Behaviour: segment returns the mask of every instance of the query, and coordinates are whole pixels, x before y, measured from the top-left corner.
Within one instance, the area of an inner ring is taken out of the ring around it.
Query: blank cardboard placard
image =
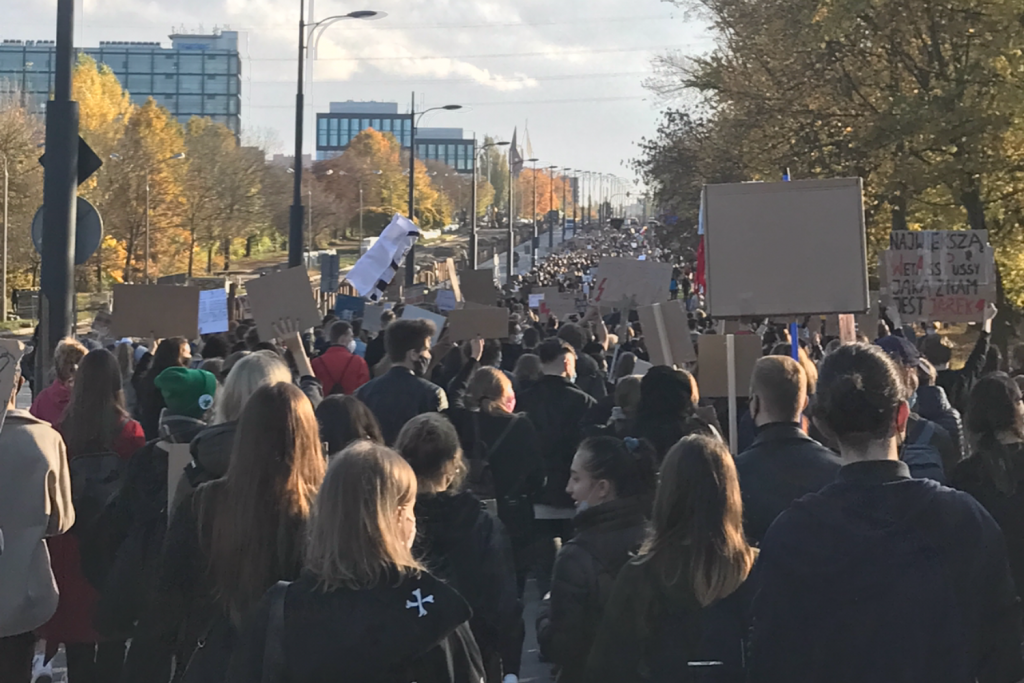
[[[686,363],[698,360],[691,340],[687,317],[681,301],[676,300],[639,308],[638,313],[644,334],[645,344],[652,362],[659,365],[672,365],[681,366]]]
[[[133,337],[164,338],[180,336],[195,340],[199,335],[199,299],[201,290],[197,287],[187,287],[168,285],[114,285],[110,335],[115,338]]]
[[[186,443],[182,444],[171,444],[160,441],[160,447],[168,453],[167,464],[167,500],[169,504],[173,502],[176,489],[184,473],[185,468],[191,463],[192,459],[190,448],[190,444]]]
[[[698,351],[697,378],[701,397],[718,398],[728,396],[728,377],[726,339],[726,335],[701,335],[698,339]],[[749,386],[754,366],[762,354],[761,339],[755,335],[734,335],[736,367],[737,397],[745,397],[749,395]]]
[[[765,183],[705,185],[705,248],[709,314],[714,317],[767,316],[865,312],[868,307],[868,283],[861,179],[857,178]]]
[[[465,301],[481,304],[488,306],[494,306],[500,296],[494,284],[494,275],[492,269],[483,269],[481,270],[464,270],[458,275],[461,291]]]
[[[634,367],[633,375],[643,376],[653,367],[652,363],[641,360],[638,359],[635,364]]]
[[[649,261],[639,261],[627,258],[603,258],[600,262],[592,290],[594,304],[609,306],[615,306],[628,298],[633,306],[648,305],[668,300],[672,268],[672,264]]]
[[[0,339],[0,430],[2,428],[9,400],[14,388],[14,378],[24,352],[24,345],[19,341],[12,339]]]
[[[554,293],[544,293],[544,300],[539,303],[538,310],[541,316],[554,316],[562,320],[579,313],[575,295],[570,292],[556,292]]]
[[[297,329],[304,330],[316,327],[322,322],[306,269],[301,266],[269,274],[246,282],[246,288],[253,317],[257,324],[260,340],[270,340],[277,337],[273,324],[283,319],[291,319],[295,321]]]
[[[374,334],[382,330],[381,315],[385,310],[392,310],[393,304],[389,302],[375,305],[371,304],[366,304],[364,308],[363,317],[362,329],[368,333]]]
[[[428,320],[434,323],[435,327],[435,332],[432,341],[432,345],[437,343],[445,325],[447,319],[443,316],[421,308],[411,305],[406,305],[403,310],[402,319],[408,320],[411,319],[417,319]]]
[[[474,339],[478,337],[485,339],[504,339],[508,337],[509,318],[508,309],[497,307],[474,308],[451,311],[448,319],[450,340],[456,342]]]

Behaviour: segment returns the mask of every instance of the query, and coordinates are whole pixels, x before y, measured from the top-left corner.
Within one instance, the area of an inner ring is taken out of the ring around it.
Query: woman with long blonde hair
[[[332,461],[315,502],[305,554],[305,572],[296,582],[274,586],[243,627],[226,679],[227,683],[286,683],[363,683],[405,681],[476,683],[482,679],[480,656],[467,623],[472,610],[454,589],[430,575],[413,556],[412,547],[417,533],[414,512],[418,481],[410,465],[395,452],[382,445],[364,440],[351,444]]]
[[[277,581],[298,578],[301,569],[309,516],[327,466],[312,405],[301,390],[290,383],[282,382],[258,388],[244,405],[226,477],[201,485],[174,510],[166,536],[150,623],[139,628],[140,636],[134,641],[128,658],[130,675],[121,680],[143,683],[166,683],[172,654],[186,680],[221,680],[227,666],[232,634],[244,616]]]
[[[625,683],[650,679],[657,680],[675,670],[677,681],[698,680],[692,672],[696,664],[717,663],[715,681],[743,680],[744,613],[751,597],[746,583],[758,552],[747,543],[742,530],[742,503],[735,466],[727,447],[718,439],[696,435],[684,438],[669,450],[661,469],[649,536],[637,557],[620,571],[607,606],[587,665],[587,681]],[[708,622],[720,625],[712,633],[705,626]]]

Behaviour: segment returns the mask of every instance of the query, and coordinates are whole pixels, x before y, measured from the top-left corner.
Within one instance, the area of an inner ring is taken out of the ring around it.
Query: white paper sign
[[[438,290],[436,300],[436,305],[439,311],[451,311],[455,309],[457,302],[455,292],[452,290]]]
[[[541,303],[545,300],[545,294],[529,294],[529,306],[531,309],[535,309],[539,308]]]
[[[199,334],[214,334],[228,331],[229,327],[227,304],[227,292],[221,289],[199,291]]]
[[[644,376],[653,366],[651,363],[638,359],[635,364],[634,368],[633,375]]]
[[[445,325],[447,319],[443,316],[415,306],[410,305],[406,305],[403,310],[402,319],[418,319],[429,320],[435,324],[435,333],[432,340],[432,345],[437,343]]]

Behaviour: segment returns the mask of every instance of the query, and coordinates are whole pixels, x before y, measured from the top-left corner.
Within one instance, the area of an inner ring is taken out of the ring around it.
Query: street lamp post
[[[161,160],[147,167],[145,171],[145,201],[144,224],[144,267],[143,278],[146,284],[150,283],[149,271],[150,259],[150,176],[152,169],[156,166],[173,160],[177,160],[185,158],[185,153],[181,152]],[[123,157],[115,153],[110,155],[112,159],[119,161],[123,161]]]
[[[563,168],[562,171],[562,240],[564,243],[566,236],[567,203],[566,188],[567,173],[573,169],[567,168]]]
[[[476,270],[478,265],[478,241],[477,206],[478,164],[480,155],[484,153],[491,147],[506,146],[511,143],[505,142],[496,142],[486,143],[477,150],[476,145],[476,137],[474,133],[473,146],[473,157],[471,200],[471,228],[469,246],[469,266],[471,270]]]
[[[533,205],[531,217],[532,229],[531,252],[531,266],[535,266],[538,254],[539,240],[539,231],[537,223],[537,168],[536,164],[538,160],[537,158],[532,158],[525,161],[533,164],[532,184],[533,200]]]
[[[416,132],[419,120],[427,113],[438,110],[444,110],[451,111],[461,109],[462,105],[452,104],[427,109],[417,115],[415,111],[415,93],[412,93],[410,115],[411,124],[409,154],[410,155],[409,174],[408,219],[415,222],[414,210],[415,206],[414,194],[415,190],[415,184]],[[411,287],[414,283],[415,253],[415,244],[413,244],[407,254],[405,264],[406,271],[405,282],[405,287]]]
[[[8,302],[7,285],[8,263],[8,236],[9,214],[8,206],[9,200],[9,177],[8,158],[6,153],[0,153],[0,157],[3,161],[3,245],[2,268],[2,283],[0,283],[0,290],[3,300],[0,306],[0,322],[6,322],[8,317]]]
[[[553,241],[554,219],[554,207],[553,198],[554,200],[553,188],[554,172],[558,167],[554,165],[547,167],[549,174],[549,203],[548,222],[547,220],[549,231],[549,255],[553,249],[554,245]]]
[[[304,221],[302,198],[302,162],[304,103],[304,61],[307,54],[307,28],[311,39],[318,28],[324,30],[328,25],[344,19],[368,19],[384,16],[381,12],[364,10],[351,12],[345,15],[332,16],[315,23],[307,23],[303,16],[305,9],[305,0],[299,0],[300,2],[296,105],[293,201],[289,214],[289,234],[288,267],[295,267],[303,263],[303,243],[302,234]]]

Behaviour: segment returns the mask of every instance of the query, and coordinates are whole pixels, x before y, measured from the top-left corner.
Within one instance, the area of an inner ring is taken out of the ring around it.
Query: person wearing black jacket
[[[537,636],[542,655],[559,666],[558,683],[580,683],[585,680],[584,669],[613,584],[620,570],[639,549],[646,533],[646,518],[655,486],[656,475],[653,456],[635,439],[622,440],[612,437],[595,437],[583,441],[573,461],[568,490],[576,502],[578,513],[574,520],[576,535],[561,548],[555,561],[549,602],[545,603],[537,620]]]
[[[431,341],[435,330],[432,322],[424,320],[402,320],[390,324],[386,333],[387,350],[392,366],[388,372],[360,387],[355,395],[373,412],[379,423],[386,443],[393,444],[403,426],[412,418],[423,413],[444,411],[448,406],[445,390],[424,378],[431,360]]]
[[[998,309],[990,303],[984,313],[984,320],[977,342],[962,369],[954,371],[948,367],[952,356],[952,350],[945,338],[935,333],[926,335],[919,344],[922,353],[937,370],[937,386],[943,388],[950,402],[962,415],[966,413],[970,393],[976,381],[981,377],[990,348],[992,324]]]
[[[900,443],[909,414],[908,393],[895,362],[878,347],[854,343],[835,349],[822,363],[814,408],[815,418],[837,439],[844,464],[835,483],[798,501],[776,519],[763,539],[757,565],[749,675],[749,683],[817,683],[885,681],[891,683],[950,682],[1012,683],[1024,677],[1019,606],[1001,530],[976,499],[927,479],[911,479],[908,466],[899,460]]]
[[[380,318],[381,328],[377,335],[373,339],[368,342],[364,358],[370,370],[372,376],[377,365],[384,359],[387,354],[386,352],[385,339],[387,327],[395,320],[395,312],[389,309],[382,312]]]
[[[411,553],[418,523],[413,513],[417,492],[416,476],[408,464],[391,449],[363,440],[348,447],[332,462],[315,502],[302,576],[293,583],[274,586],[243,623],[226,675],[225,683],[389,683],[412,681],[419,683],[480,683],[484,675],[479,652],[468,623],[472,610],[455,588],[429,574]]]
[[[459,374],[448,387],[453,405],[444,413],[456,428],[462,448],[469,462],[470,478],[477,472],[482,473],[480,485],[485,488],[489,485],[494,489],[485,494],[495,499],[498,516],[510,536],[515,564],[520,599],[525,586],[529,544],[533,541],[534,503],[540,499],[545,482],[544,465],[537,433],[531,421],[525,415],[515,414],[516,396],[505,374],[494,368],[480,367],[477,360],[484,342],[476,340],[469,342],[470,357]]]
[[[758,431],[752,446],[735,458],[743,502],[744,531],[748,540],[754,544],[759,543],[773,521],[796,500],[809,493],[816,492],[833,482],[841,466],[839,458],[831,451],[808,436],[801,427],[800,420],[808,402],[806,390],[806,375],[801,365],[791,358],[780,356],[767,356],[758,360],[752,373],[749,413]]]
[[[994,373],[979,380],[971,394],[967,425],[974,448],[971,457],[961,462],[952,473],[950,485],[972,495],[996,520],[1003,532],[1018,595],[1024,596],[1024,403],[1024,396],[1015,381],[1004,373]]]
[[[172,500],[168,500],[169,449],[174,445],[187,445],[207,426],[203,420],[211,408],[218,385],[215,377],[207,371],[173,367],[165,370],[155,381],[167,405],[160,417],[160,438],[150,442],[134,454],[128,462],[123,484],[104,515],[112,524],[111,538],[115,541],[114,555],[97,607],[95,621],[98,632],[110,638],[127,638],[151,601]],[[180,470],[174,474],[180,477],[184,473]]]
[[[944,388],[936,385],[937,375],[935,368],[926,358],[921,358],[917,370],[919,384],[916,393],[916,401],[911,408],[923,418],[937,424],[947,432],[955,448],[955,460],[947,466],[951,469],[963,459],[967,451],[961,413],[949,403]]]
[[[607,394],[607,388],[605,382],[605,375],[594,358],[584,351],[587,341],[583,328],[575,323],[566,323],[559,328],[557,337],[572,345],[576,355],[577,386],[596,400],[604,398]]]
[[[156,378],[166,369],[172,367],[188,367],[191,362],[191,348],[187,340],[181,336],[162,340],[153,355],[153,360],[145,374],[140,379],[136,388],[137,400],[137,418],[143,428],[147,441],[159,438],[159,419],[162,411],[166,406],[162,395],[155,383]]]
[[[719,437],[719,433],[697,414],[699,398],[696,381],[687,371],[665,366],[655,366],[646,373],[641,381],[641,399],[632,436],[647,440],[654,448],[659,462],[664,458],[670,448],[682,438],[691,434],[702,434]]]
[[[470,623],[486,668],[488,683],[500,683],[505,675],[518,676],[525,631],[516,588],[514,566],[509,541],[500,523],[487,513],[480,501],[471,493],[457,491],[464,466],[458,436],[452,424],[441,414],[424,414],[411,419],[402,430],[395,444],[396,449],[410,464],[417,477],[416,516],[418,533],[413,552],[433,574],[449,583],[469,603],[473,613]]]

